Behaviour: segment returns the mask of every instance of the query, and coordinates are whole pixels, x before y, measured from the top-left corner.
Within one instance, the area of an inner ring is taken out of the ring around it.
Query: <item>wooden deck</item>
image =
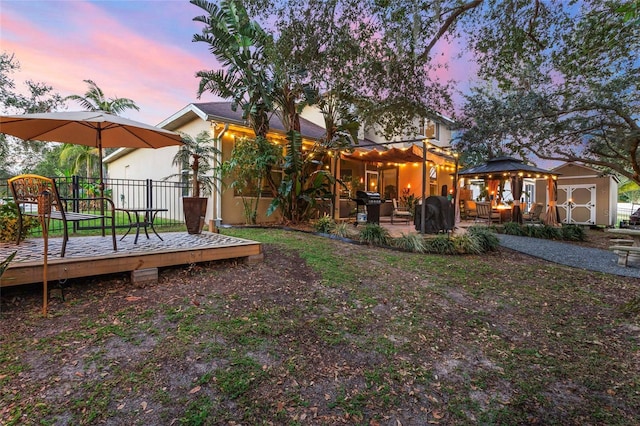
[[[68,241],[65,258],[59,257],[63,238],[50,238],[48,243],[47,280],[51,282],[60,280],[178,265],[185,265],[208,261],[238,258],[261,260],[262,248],[258,242],[207,232],[197,235],[190,235],[185,232],[161,233],[164,242],[152,234],[148,240],[143,234],[139,239],[137,245],[133,243],[135,235],[128,235],[122,241],[118,241],[118,250],[114,251],[109,237],[71,237]],[[44,260],[44,240],[40,238],[30,238],[18,245],[5,243],[0,243],[0,259],[4,259],[17,250],[17,254],[0,280],[0,287],[4,287],[43,282]]]

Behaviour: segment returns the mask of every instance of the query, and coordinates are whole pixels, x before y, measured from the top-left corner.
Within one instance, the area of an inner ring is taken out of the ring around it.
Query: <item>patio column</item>
[[[559,224],[557,208],[556,204],[557,202],[557,176],[549,176],[548,181],[548,187],[547,185],[549,205],[544,219],[544,223],[551,226],[556,226]]]
[[[224,127],[220,133],[216,135],[217,128],[219,123],[211,120],[210,125],[211,136],[214,142],[214,146],[217,150],[215,154],[215,163],[219,165],[222,164],[222,140],[224,135],[228,129],[229,125],[224,123]],[[221,185],[215,185],[213,196],[213,218],[216,228],[220,227],[222,222],[221,213],[221,199],[222,201]],[[210,229],[209,232],[214,231]]]
[[[423,141],[423,147],[422,170],[422,190],[421,195],[420,232],[421,234],[425,234],[426,208],[426,188],[428,184],[427,161],[427,148],[428,144],[426,138]]]
[[[333,186],[332,215],[333,220],[340,220],[340,185],[337,181]],[[341,178],[341,167],[340,163],[341,155],[340,151],[336,151],[334,156],[332,158],[332,174],[336,179]]]
[[[459,164],[459,155],[456,151],[453,155],[455,159],[455,163],[454,165],[455,169],[454,174],[453,194],[454,210],[454,228],[461,222],[460,209],[460,202],[459,197],[460,187],[458,170]]]
[[[518,172],[511,177],[511,189],[512,195],[514,199],[514,205],[512,215],[512,221],[522,224],[523,222],[520,199],[522,195],[523,183],[523,172]]]

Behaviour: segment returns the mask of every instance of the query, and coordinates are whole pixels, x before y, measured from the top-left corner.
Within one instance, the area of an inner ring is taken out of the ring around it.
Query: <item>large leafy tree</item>
[[[290,55],[280,56],[283,48],[276,47],[273,40],[258,23],[250,19],[242,3],[236,0],[221,1],[219,5],[201,0],[190,1],[208,13],[194,19],[206,25],[201,34],[194,35],[194,41],[208,43],[211,52],[222,66],[221,70],[201,71],[196,74],[200,79],[199,94],[208,91],[223,97],[232,99],[232,108],[241,108],[244,116],[253,127],[256,139],[253,143],[239,146],[234,159],[227,166],[238,163],[247,151],[252,151],[256,157],[251,177],[255,180],[266,180],[274,198],[269,214],[277,208],[282,212],[285,220],[297,222],[301,219],[297,212],[308,210],[306,199],[313,200],[302,193],[305,185],[299,115],[300,109],[313,101],[316,91],[304,78],[305,74],[288,61]],[[276,112],[287,130],[287,146],[282,167],[284,174],[283,180],[278,186],[271,173],[280,157],[273,154],[266,137],[269,127],[269,115]],[[251,222],[256,218],[254,205],[245,209]],[[249,177],[244,173],[226,173],[238,179]],[[245,183],[235,181],[236,190],[245,190]]]
[[[0,56],[0,111],[5,114],[18,114],[44,112],[49,112],[55,110],[62,104],[63,100],[61,96],[53,91],[52,87],[43,83],[27,80],[24,84],[26,91],[22,92],[17,89],[11,74],[19,71],[20,65],[14,54],[3,52]],[[0,174],[7,175],[15,173],[31,171],[50,148],[45,143],[34,141],[20,141],[12,137],[0,133]],[[11,153],[11,161],[7,161],[9,153]]]
[[[211,53],[219,63],[221,68],[197,71],[196,76],[200,79],[198,97],[206,91],[231,100],[233,111],[240,107],[244,118],[249,122],[255,134],[257,147],[265,147],[268,142],[266,137],[269,130],[269,118],[273,111],[273,73],[265,52],[273,41],[257,22],[251,20],[242,3],[236,0],[222,0],[219,5],[205,0],[191,0],[191,3],[203,10],[206,14],[195,17],[194,21],[204,24],[201,34],[194,34],[193,41],[207,44]],[[273,195],[277,194],[277,185],[270,174],[276,163],[261,162],[256,172],[266,179]],[[260,158],[273,158],[267,150],[260,153]]]
[[[377,128],[386,137],[407,133],[417,117],[433,116],[438,112],[451,111],[451,85],[437,77],[437,69],[442,66],[433,60],[434,47],[443,34],[453,30],[460,15],[478,5],[481,1],[462,2],[458,1],[445,1],[323,0],[315,2],[248,0],[250,7],[270,21],[275,20],[278,38],[280,57],[289,57],[290,63],[308,71],[311,80],[318,85],[321,93],[328,91],[342,95],[357,107],[358,117],[363,124],[378,124]]]
[[[475,88],[465,107],[469,128],[461,142],[462,148],[472,148],[483,144],[489,153],[501,146],[511,151],[546,159],[566,161],[582,161],[600,168],[612,170],[640,184],[640,62],[637,57],[640,46],[640,26],[623,11],[635,2],[618,2],[583,1],[576,4],[556,3],[535,3],[521,7],[522,14],[492,12],[484,28],[472,37],[473,44],[479,52],[480,74],[492,85]]]
[[[273,111],[272,100],[273,81],[264,52],[271,41],[270,37],[257,22],[251,20],[241,3],[236,0],[222,0],[219,5],[205,0],[191,0],[191,3],[204,10],[207,14],[195,17],[194,21],[204,24],[203,32],[194,35],[193,41],[205,43],[222,68],[198,71],[196,75],[200,80],[198,96],[207,91],[232,101],[232,109],[241,108],[243,117],[249,121],[257,137],[265,137],[269,129],[269,113]]]

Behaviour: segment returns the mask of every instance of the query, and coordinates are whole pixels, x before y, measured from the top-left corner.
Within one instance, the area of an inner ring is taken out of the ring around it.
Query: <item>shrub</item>
[[[575,241],[584,241],[586,238],[586,234],[583,227],[576,225],[570,224],[572,225],[564,225],[560,228],[561,230],[562,237],[564,240]]]
[[[361,242],[373,245],[388,245],[391,239],[388,231],[384,228],[377,224],[367,224],[360,232],[359,238]]]
[[[7,242],[15,242],[18,235],[18,221],[17,206],[14,202],[10,201],[0,205],[0,241]],[[30,231],[38,227],[38,221],[35,217],[29,216],[23,216],[23,222],[22,223],[23,231],[21,241],[30,233]]]
[[[425,239],[425,252],[429,253],[440,254],[456,254],[456,249],[451,239],[446,235],[440,234],[433,238]]]
[[[393,239],[393,245],[403,250],[418,253],[424,253],[426,244],[423,236],[415,233],[407,234],[402,233],[401,237]]]
[[[484,252],[489,251],[495,251],[499,246],[499,241],[495,233],[491,229],[484,227],[479,227],[475,226],[468,228],[467,232],[470,236],[476,240]]]
[[[562,240],[562,234],[560,228],[555,227],[547,225],[537,226],[533,225],[529,225],[527,228],[527,235],[531,237],[547,239]]]
[[[480,254],[485,251],[482,246],[478,239],[472,235],[466,234],[456,236],[451,239],[453,243],[453,247],[456,253],[461,254]]]
[[[325,214],[313,225],[315,230],[318,232],[327,234],[332,232],[336,225],[335,221],[329,216]]]
[[[508,235],[512,235],[521,236],[525,235],[525,232],[520,224],[516,222],[508,222],[504,224],[504,233]]]
[[[332,231],[333,234],[339,237],[344,238],[351,238],[357,233],[353,230],[353,226],[346,222],[341,222],[343,223],[336,224]]]

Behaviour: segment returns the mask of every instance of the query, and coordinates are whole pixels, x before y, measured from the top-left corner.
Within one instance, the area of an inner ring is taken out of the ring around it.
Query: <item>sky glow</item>
[[[140,108],[140,112],[128,111],[122,114],[128,118],[155,125],[192,102],[218,100],[212,95],[204,94],[201,100],[197,100],[198,79],[194,76],[198,70],[215,68],[216,63],[204,43],[192,43],[193,34],[201,32],[202,24],[192,21],[193,17],[203,14],[202,10],[185,0],[39,1],[0,0],[0,51],[14,54],[21,66],[20,71],[11,75],[19,90],[25,79],[47,84],[63,96],[74,94],[84,94],[88,87],[82,80],[91,79],[102,89],[107,97],[124,97],[133,99]],[[454,79],[462,82],[461,87],[465,89],[469,66],[456,58],[457,50],[450,45],[438,45],[442,56],[438,56],[438,61],[451,62],[449,70],[440,70],[442,80]],[[80,106],[76,103],[68,102],[68,110],[79,110]]]

